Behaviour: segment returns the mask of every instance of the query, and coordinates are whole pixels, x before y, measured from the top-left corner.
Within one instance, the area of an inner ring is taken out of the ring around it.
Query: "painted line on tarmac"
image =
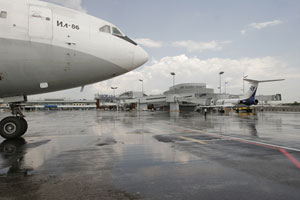
[[[213,136],[220,138],[225,139],[236,141],[245,142],[245,143],[254,144],[267,147],[272,147],[278,149],[283,149],[293,151],[300,152],[300,149],[299,149],[288,147],[278,145],[270,144],[262,142],[255,141],[231,136],[226,136],[213,133],[211,133],[195,129],[188,128],[184,127],[169,125],[167,125],[171,127],[183,129],[187,131],[196,132]]]
[[[277,145],[270,144],[261,142],[255,141],[239,138],[234,137],[230,136],[222,136],[222,137],[230,139],[236,141],[238,141],[250,144],[255,144],[255,145],[267,147],[277,149],[283,149],[293,151],[300,152],[300,149],[293,148]]]
[[[197,139],[188,138],[188,137],[179,136],[178,138],[189,141],[197,143],[204,145],[207,144],[207,143]]]
[[[244,139],[230,136],[225,136],[207,132],[195,129],[186,128],[177,126],[173,126],[169,125],[170,127],[179,128],[190,131],[210,135],[221,138],[244,143],[251,144],[259,146],[264,146],[262,147],[270,148],[278,150],[285,156],[300,170],[300,162],[294,157],[289,153],[286,150],[297,152],[300,152],[300,149],[293,148],[277,145],[270,144],[261,142]]]
[[[300,168],[300,162],[297,160],[290,154],[284,149],[280,149],[280,151],[294,164],[299,170]]]

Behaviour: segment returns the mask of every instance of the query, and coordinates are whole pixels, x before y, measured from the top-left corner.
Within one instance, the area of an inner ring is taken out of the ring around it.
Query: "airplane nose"
[[[146,51],[141,48],[142,47],[137,46],[136,48],[137,48],[135,52],[133,63],[134,68],[140,67],[140,66],[144,64],[148,61],[149,57]]]

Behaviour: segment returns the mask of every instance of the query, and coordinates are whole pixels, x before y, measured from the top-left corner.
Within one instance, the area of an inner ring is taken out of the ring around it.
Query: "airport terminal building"
[[[170,87],[170,89],[168,91],[164,92],[164,95],[175,94],[192,94],[190,93],[199,94],[210,94],[214,93],[214,90],[210,88],[207,88],[207,85],[204,83],[183,83],[185,84],[180,84]]]

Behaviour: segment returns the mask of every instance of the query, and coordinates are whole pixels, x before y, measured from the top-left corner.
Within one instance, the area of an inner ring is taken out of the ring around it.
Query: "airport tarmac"
[[[46,111],[44,112],[26,112],[26,118],[29,124],[29,129],[23,139],[8,141],[0,139],[0,199],[122,199],[189,199],[231,199],[299,199],[300,183],[300,113],[260,113],[254,116],[239,116],[235,114],[227,115],[208,114],[207,118],[198,113],[128,112],[76,111]],[[9,113],[1,113],[1,117]]]

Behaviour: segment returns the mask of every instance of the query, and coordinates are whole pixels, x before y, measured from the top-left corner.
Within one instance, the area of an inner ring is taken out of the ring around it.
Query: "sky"
[[[185,83],[206,83],[208,87],[213,88],[218,92],[219,80],[219,72],[224,71],[222,78],[222,89],[227,81],[227,92],[233,94],[241,94],[243,86],[242,78],[247,74],[248,78],[261,80],[270,79],[285,78],[284,82],[265,83],[259,86],[258,94],[270,95],[280,93],[283,98],[283,102],[289,102],[300,101],[300,93],[298,89],[300,82],[300,42],[299,38],[300,32],[300,1],[296,0],[200,0],[104,0],[44,0],[75,9],[108,21],[116,25],[127,35],[134,40],[148,52],[150,58],[146,64],[139,68],[122,76],[85,87],[84,91],[80,93],[80,88],[30,97],[34,99],[49,98],[93,99],[95,93],[106,94],[113,94],[111,87],[118,87],[116,95],[130,90],[139,91],[143,90],[139,79],[144,79],[144,91],[148,94],[160,94],[167,90],[173,83],[171,72],[176,72],[175,80],[176,84]],[[247,89],[248,84],[244,84]]]

